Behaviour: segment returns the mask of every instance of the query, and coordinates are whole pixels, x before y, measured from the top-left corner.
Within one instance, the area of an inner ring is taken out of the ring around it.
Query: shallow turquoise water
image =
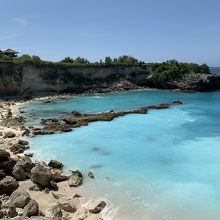
[[[183,100],[186,104],[174,106],[166,110],[153,110],[145,115],[134,114],[115,119],[111,122],[95,122],[86,127],[76,128],[73,132],[30,138],[31,146],[31,151],[35,153],[35,157],[46,160],[55,159],[62,161],[66,165],[66,170],[79,168],[85,174],[90,170],[94,171],[96,179],[92,181],[85,177],[84,189],[91,198],[105,198],[112,202],[113,208],[118,208],[116,215],[111,219],[142,220],[220,220],[220,214],[220,96],[220,92],[198,93],[187,94],[164,91],[148,91],[130,92],[92,96],[80,96],[47,104],[36,102],[29,104],[23,107],[29,114],[41,117],[58,117],[59,113],[76,110],[82,112],[98,112],[110,110],[125,110],[134,109],[138,107],[167,102],[177,99]]]

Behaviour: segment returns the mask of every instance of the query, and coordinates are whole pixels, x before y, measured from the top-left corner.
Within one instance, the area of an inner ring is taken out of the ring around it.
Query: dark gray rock
[[[31,199],[28,204],[24,207],[24,212],[22,216],[22,217],[26,217],[37,216],[39,212],[39,206],[37,202],[35,200]]]
[[[12,192],[16,190],[19,186],[18,182],[12,177],[11,176],[7,176],[1,180],[0,183],[0,195],[4,194],[9,195],[11,195]]]
[[[57,205],[55,205],[51,207],[46,211],[46,216],[51,218],[54,219],[61,218],[62,217],[62,213],[61,208]]]
[[[0,163],[6,161],[7,161],[10,156],[10,154],[5,150],[0,150]]]
[[[10,199],[11,203],[14,205],[18,208],[23,208],[28,204],[31,199],[29,194],[24,190],[16,189],[18,190],[16,190],[11,194]]]
[[[65,196],[63,198],[62,196],[59,200],[58,198],[58,206],[63,210],[67,212],[68,212],[72,213],[76,211],[76,207],[72,200],[68,198]]]
[[[0,164],[0,169],[3,169],[4,171],[7,175],[11,175],[13,168],[16,163],[16,162],[17,161],[12,158],[8,158],[8,160],[1,163]]]
[[[88,174],[88,176],[92,179],[94,179],[95,178],[93,172],[89,171]]]
[[[23,153],[26,149],[25,145],[22,145],[17,143],[17,144],[12,145],[10,148],[11,151],[15,154]]]
[[[5,170],[0,170],[0,180],[2,180],[6,175],[4,171]]]
[[[19,139],[18,144],[23,145],[28,145],[29,143],[29,142],[24,140],[20,140]]]
[[[63,166],[64,165],[60,162],[56,160],[51,160],[48,164],[48,166],[54,169],[61,169]]]
[[[74,171],[72,171],[72,173],[69,177],[68,182],[69,186],[74,187],[76,187],[82,184],[83,180],[83,178],[82,173],[78,170]]]
[[[92,214],[97,214],[101,212],[105,207],[106,206],[106,202],[102,201],[97,201],[93,203],[92,203],[89,208],[89,212],[94,213]]]
[[[50,186],[54,189],[58,189],[58,187],[57,183],[52,180],[50,182]]]
[[[8,201],[8,202],[3,204],[2,207],[2,213],[5,218],[12,218],[16,216],[17,216],[18,213],[16,211],[16,207]]]
[[[35,165],[29,157],[24,157],[20,159],[16,164],[13,169],[12,174],[17,180],[25,180],[30,177],[31,170]]]
[[[33,157],[34,155],[34,153],[25,153],[24,155],[28,157]]]
[[[31,173],[31,180],[35,183],[40,185],[44,187],[49,187],[51,186],[50,182],[52,179],[52,175],[50,169],[49,169],[44,166],[40,164],[36,164],[34,168],[32,168]]]

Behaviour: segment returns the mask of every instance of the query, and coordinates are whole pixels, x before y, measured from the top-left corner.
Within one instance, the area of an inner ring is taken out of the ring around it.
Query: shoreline
[[[105,94],[109,94],[123,92],[128,92],[145,91],[149,90],[150,91],[167,91],[179,93],[189,93],[208,92],[217,91],[219,90],[203,91],[191,90],[171,89],[166,89],[153,87],[149,87],[132,85],[130,88],[126,88],[122,87],[122,88],[116,86],[114,87],[105,88],[94,89],[90,90],[86,90],[82,92],[74,93],[76,92],[66,93],[47,93],[43,94],[33,95],[30,97],[26,97],[22,95],[8,96],[0,96],[0,101],[21,103],[19,104],[30,102],[30,101],[47,100],[65,99],[69,97],[76,96],[92,96]]]
[[[69,187],[68,180],[62,181],[57,183],[57,188],[53,190],[45,187],[42,191],[33,191],[29,189],[34,184],[28,177],[27,180],[21,181],[18,180],[19,186],[18,190],[25,190],[30,195],[31,199],[33,199],[38,203],[40,212],[38,214],[45,217],[41,217],[44,219],[54,219],[55,217],[58,219],[70,219],[74,220],[81,219],[99,220],[103,219],[101,211],[105,209],[106,204],[104,201],[89,201],[83,193],[83,185],[78,187]],[[13,104],[7,101],[0,101],[0,104],[2,108],[2,112],[0,118],[0,131],[2,135],[0,138],[0,150],[6,150],[10,154],[10,158],[16,161],[16,163],[26,157],[25,152],[21,154],[14,154],[9,148],[16,144],[19,140],[23,140],[21,125],[9,126],[2,125],[2,122],[8,115],[10,111],[12,114],[11,118],[20,116],[19,111],[19,107],[25,102],[17,102]],[[77,210],[72,213],[64,210],[59,211],[59,216],[56,216],[56,213],[51,212],[51,208],[56,207],[60,200],[53,196],[53,193],[64,196],[68,199],[70,203],[73,202]],[[98,213],[91,213],[91,207],[101,202],[105,203]],[[31,157],[27,157],[35,164],[41,163],[48,168],[46,169],[50,169],[45,162],[31,159]],[[16,136],[12,138],[3,138],[6,132],[13,132]],[[24,219],[21,217],[17,217],[13,219]],[[63,213],[61,218],[60,213]],[[15,112],[18,112],[15,116]],[[54,214],[55,216],[50,216]]]

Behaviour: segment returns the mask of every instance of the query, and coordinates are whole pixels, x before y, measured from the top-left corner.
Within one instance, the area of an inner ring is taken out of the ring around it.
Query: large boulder
[[[35,183],[40,185],[44,187],[49,187],[51,186],[50,182],[52,179],[52,175],[50,169],[49,169],[41,164],[36,164],[34,168],[32,168],[31,173],[31,180]]]
[[[24,157],[20,159],[16,164],[13,169],[12,173],[14,177],[18,180],[25,180],[30,177],[31,170],[35,165],[29,157]]]
[[[97,201],[93,203],[92,203],[89,208],[89,212],[94,213],[92,214],[97,214],[101,212],[105,207],[106,206],[106,202],[102,201]]]
[[[7,175],[11,175],[13,168],[16,163],[16,162],[17,161],[12,158],[7,158],[9,159],[1,163],[0,164],[0,169],[3,169],[4,171]]]
[[[82,184],[83,180],[83,176],[81,172],[78,170],[74,171],[72,171],[72,173],[69,177],[68,182],[69,186],[74,187],[76,187]]]
[[[11,151],[15,154],[23,153],[27,148],[25,145],[22,145],[17,143],[17,144],[12,145],[10,148]]]
[[[1,180],[0,183],[0,195],[4,194],[9,195],[11,195],[12,192],[16,190],[19,186],[18,182],[12,177],[11,176],[7,176]]]
[[[24,140],[20,140],[19,139],[18,144],[23,145],[28,145],[29,143],[29,142]]]
[[[18,190],[16,190],[11,194],[10,199],[11,203],[14,205],[18,208],[23,208],[28,204],[31,199],[29,194],[24,190],[16,189]]]
[[[63,166],[64,165],[60,162],[56,160],[50,160],[50,163],[49,161],[48,166],[54,169],[61,169]]]
[[[67,196],[64,196],[58,199],[58,206],[63,210],[67,212],[68,212],[72,213],[76,211],[76,207],[72,200],[71,199],[66,197]]]
[[[37,202],[35,200],[31,199],[28,204],[24,207],[24,211],[22,217],[24,218],[26,217],[37,216],[39,212],[39,206]]]
[[[7,161],[10,156],[10,154],[5,150],[0,150],[0,163],[6,161]]]

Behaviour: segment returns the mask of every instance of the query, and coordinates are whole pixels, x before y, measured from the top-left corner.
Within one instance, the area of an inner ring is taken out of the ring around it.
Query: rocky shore
[[[51,161],[47,164],[42,161],[33,161],[30,154],[25,154],[24,151],[29,148],[29,143],[21,138],[30,132],[23,125],[25,119],[21,116],[13,116],[12,111],[14,104],[7,102],[1,102],[0,105],[1,110],[0,123],[0,219],[10,218],[11,219],[54,219],[79,220],[83,219],[94,220],[102,220],[102,211],[106,206],[106,201],[95,201],[85,205],[85,198],[81,195],[81,191],[80,187],[83,182],[83,174],[79,171],[74,171],[69,176],[63,175],[62,170],[63,164],[57,161]],[[94,177],[90,171],[89,173],[90,178]]]

